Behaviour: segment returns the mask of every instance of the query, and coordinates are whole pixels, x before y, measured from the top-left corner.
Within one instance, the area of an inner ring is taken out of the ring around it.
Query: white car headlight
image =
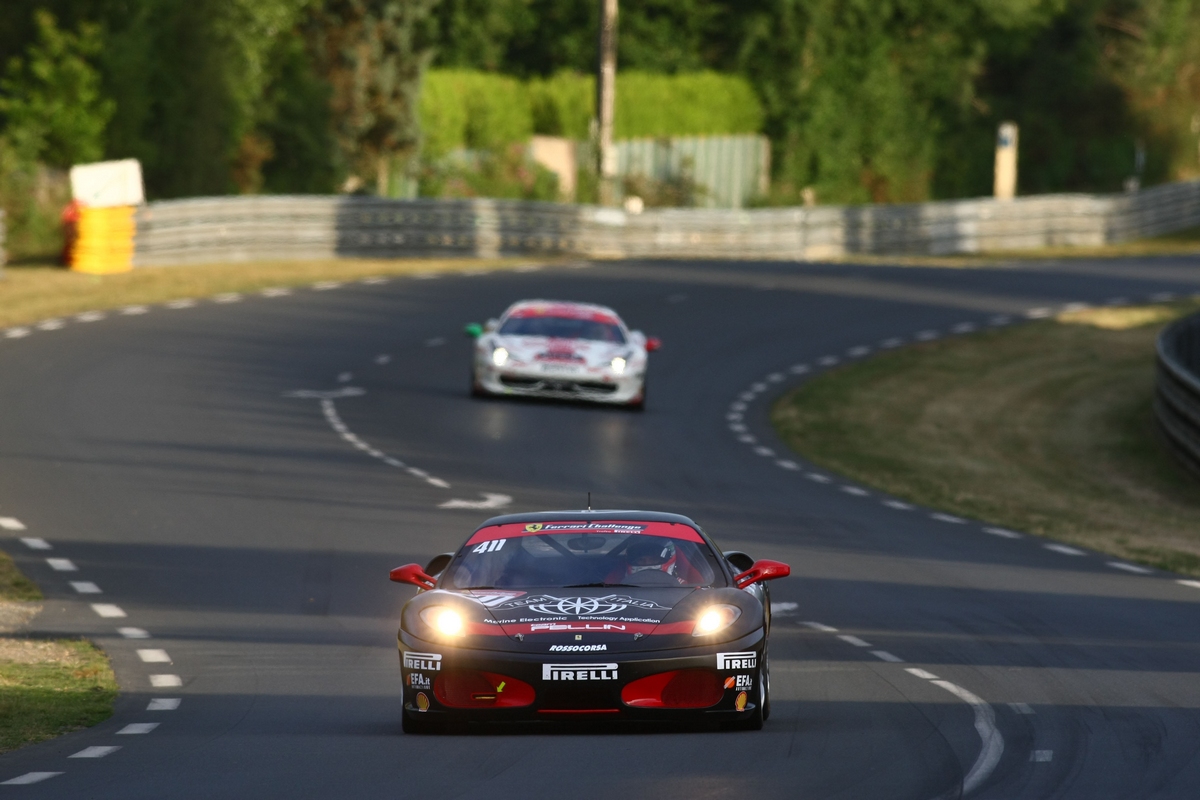
[[[509,355],[508,351],[502,347],[496,347],[493,351],[491,357],[493,364],[498,367],[502,366],[507,362]]]
[[[463,635],[465,626],[462,616],[456,611],[446,606],[437,605],[426,608],[420,612],[420,618],[435,631],[439,634],[446,637],[455,637]]]
[[[699,636],[717,633],[733,624],[741,615],[740,609],[735,606],[722,604],[711,606],[705,609],[696,620],[692,635]]]
[[[626,359],[622,357],[618,356],[611,359],[611,367],[614,373],[620,375],[625,371],[626,365]]]

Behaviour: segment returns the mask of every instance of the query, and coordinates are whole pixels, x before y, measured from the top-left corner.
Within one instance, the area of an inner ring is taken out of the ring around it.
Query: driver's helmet
[[[676,567],[676,548],[674,543],[668,539],[656,537],[646,537],[632,543],[626,549],[629,574],[650,570],[657,570],[673,575]]]

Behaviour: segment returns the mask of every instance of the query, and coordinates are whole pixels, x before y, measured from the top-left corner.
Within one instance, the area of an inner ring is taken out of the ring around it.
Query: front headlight
[[[626,367],[626,359],[622,357],[618,356],[611,359],[611,367],[614,373],[619,375],[623,373]]]
[[[491,357],[494,365],[498,367],[503,366],[507,361],[509,357],[508,351],[502,347],[496,347],[493,351]]]
[[[692,634],[694,636],[701,636],[716,633],[732,625],[741,616],[741,610],[735,606],[722,604],[710,606],[704,610],[696,620]]]
[[[460,613],[446,606],[432,606],[420,611],[420,618],[435,631],[443,636],[450,637],[462,636],[465,632],[465,623]]]

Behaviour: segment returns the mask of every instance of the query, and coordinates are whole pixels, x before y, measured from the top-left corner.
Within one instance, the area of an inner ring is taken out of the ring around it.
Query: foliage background
[[[151,198],[249,192],[330,192],[355,174],[372,187],[383,154],[397,155],[412,175],[412,154],[422,145],[428,162],[461,146],[487,150],[499,182],[521,170],[508,162],[511,143],[531,131],[586,138],[591,115],[597,0],[6,0],[0,26],[0,196],[14,229],[54,228],[33,197],[61,194],[61,168],[94,155],[141,158]],[[623,0],[620,13],[617,136],[762,131],[774,145],[772,203],[798,203],[806,188],[822,203],[893,202],[989,194],[995,126],[1008,118],[1021,124],[1020,191],[1116,191],[1134,174],[1146,185],[1200,175],[1200,0]],[[372,89],[384,106],[346,104],[368,72],[371,54],[344,46],[331,60],[319,43],[352,40],[354,22],[400,51],[399,84]],[[421,132],[404,107],[426,66],[431,69],[420,104]]]

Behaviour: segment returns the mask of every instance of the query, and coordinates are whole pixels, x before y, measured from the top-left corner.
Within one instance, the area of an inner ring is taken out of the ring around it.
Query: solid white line
[[[932,683],[950,692],[971,705],[975,715],[975,727],[980,737],[982,745],[979,756],[963,780],[962,795],[968,794],[976,789],[987,779],[998,764],[1004,749],[1003,739],[995,724],[995,714],[990,705],[977,696],[963,688],[944,680],[936,680]]]
[[[1043,545],[1044,548],[1061,554],[1072,556],[1082,556],[1086,554],[1082,551],[1065,545],[1051,543]]]
[[[913,510],[915,506],[896,500],[886,500],[882,502],[886,506],[896,510],[909,511]]]
[[[95,582],[85,581],[71,581],[70,584],[77,593],[84,594],[95,594],[102,593],[102,591]]]
[[[815,621],[806,621],[800,623],[800,624],[817,631],[823,632],[836,633],[838,629]]]
[[[799,470],[800,466],[796,462],[788,460],[779,460],[775,463],[780,467],[789,470]]]
[[[151,674],[149,678],[151,685],[156,688],[169,688],[182,686],[182,680],[178,675],[170,674]]]
[[[822,474],[810,472],[811,473],[806,473],[805,477],[818,483],[827,484],[831,482],[831,478]]]
[[[982,528],[985,533],[1010,539],[1017,539],[1022,538],[1022,534],[1002,528],[990,527]]]
[[[0,783],[0,785],[29,785],[43,781],[55,776],[63,774],[63,772],[59,771],[57,772],[30,772]]]
[[[934,513],[930,515],[932,519],[953,524],[962,524],[966,522],[966,520],[944,513]]]
[[[153,731],[161,723],[153,722],[146,722],[142,723],[131,723],[126,725],[115,733],[118,735],[132,735],[147,734]]]
[[[13,517],[0,517],[0,529],[16,531],[26,530],[26,526],[19,520]]]
[[[71,758],[101,758],[110,754],[120,749],[120,746],[91,746],[68,757]]]
[[[927,680],[939,680],[938,676],[925,670],[918,668],[906,668],[905,671],[919,678]]]
[[[170,663],[171,659],[164,649],[151,648],[153,649],[138,649],[137,652],[139,658],[146,663]]]
[[[62,571],[66,572],[73,571],[78,571],[77,567],[71,560],[63,558],[47,558],[46,561],[51,568],[56,571]]]
[[[1008,703],[1009,708],[1016,713],[1024,715],[1035,715],[1036,713],[1034,709],[1027,703]]]
[[[884,661],[891,663],[903,663],[904,660],[886,651],[878,650],[872,650],[871,654]]]
[[[1039,763],[1050,762],[1052,761],[1053,754],[1053,750],[1035,750],[1031,752],[1030,761]]]
[[[855,486],[844,485],[839,488],[844,492],[856,496],[867,496],[868,492],[867,491]]]
[[[163,711],[176,710],[180,706],[181,698],[152,698],[147,707],[146,711]]]
[[[1176,582],[1181,585],[1194,588],[1200,588],[1200,581],[1192,580],[1177,580]]]
[[[1141,575],[1151,574],[1153,570],[1131,564],[1120,562],[1107,562],[1107,565],[1114,568]]]
[[[134,627],[122,627],[117,629],[118,633],[125,638],[132,639],[146,639],[150,638],[150,634],[145,629]]]
[[[36,537],[20,538],[20,541],[30,549],[39,550],[49,550],[53,548],[45,539]]]
[[[838,635],[837,638],[847,643],[857,647],[872,647],[869,643],[853,635]]]
[[[113,604],[90,604],[93,611],[103,618],[123,618],[127,616],[126,612],[118,606]]]

